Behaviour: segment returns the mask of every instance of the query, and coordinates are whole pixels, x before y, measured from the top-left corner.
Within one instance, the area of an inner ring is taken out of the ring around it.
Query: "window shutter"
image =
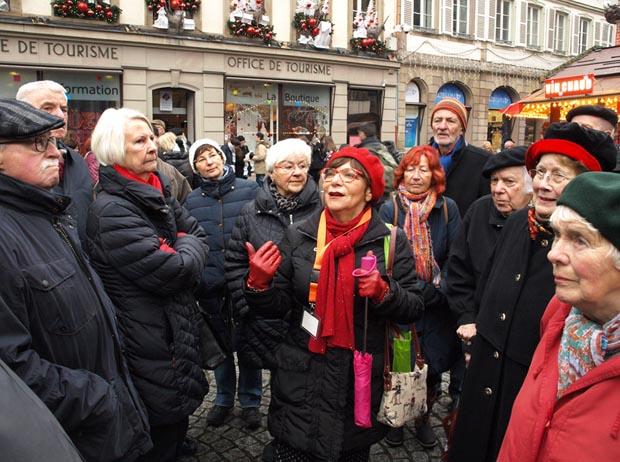
[[[547,13],[548,15],[548,28],[546,48],[551,51],[555,50],[554,49],[554,33],[555,11],[550,9]]]
[[[406,24],[412,27],[413,25],[413,0],[403,0],[401,6],[401,20],[402,24]]]
[[[594,46],[602,46],[601,33],[602,33],[601,29],[601,23],[597,21],[595,22],[594,23],[594,29],[593,36],[594,40],[593,42]]]
[[[607,47],[613,45],[613,39],[612,34],[613,30],[613,26],[606,22],[602,24],[601,41],[601,45],[605,47]]]
[[[489,11],[489,2],[484,0],[478,0],[476,3],[476,19],[475,38],[479,40],[487,40],[488,38],[487,32],[488,28],[488,20],[490,16]]]
[[[517,23],[520,24],[519,30],[515,35],[517,45],[521,45],[523,46],[527,45],[527,21],[528,5],[525,1],[520,4],[520,16]]]
[[[487,37],[491,40],[495,40],[495,36],[497,8],[497,4],[496,0],[489,0],[489,13],[488,18]]]
[[[453,0],[443,0],[443,14],[442,27],[440,32],[451,35],[453,35],[452,24],[453,16],[452,12],[453,8]]]

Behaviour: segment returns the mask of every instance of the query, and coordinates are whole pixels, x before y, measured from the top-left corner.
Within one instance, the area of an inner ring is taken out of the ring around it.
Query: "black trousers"
[[[187,417],[182,420],[174,424],[158,426],[151,426],[150,435],[154,446],[149,452],[138,459],[138,462],[176,462],[180,455],[181,445],[185,438],[189,423],[189,418]]]

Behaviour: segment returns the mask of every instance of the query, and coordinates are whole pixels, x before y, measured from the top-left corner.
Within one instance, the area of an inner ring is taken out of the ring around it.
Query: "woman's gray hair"
[[[143,114],[138,111],[127,108],[109,108],[103,112],[92,134],[91,148],[100,164],[105,166],[118,164],[122,164],[125,158],[125,127],[128,121],[133,120],[141,120],[145,122],[152,131],[152,127],[148,118]]]
[[[554,228],[561,224],[568,225],[566,224],[581,225],[591,232],[596,233],[605,244],[609,246],[607,255],[613,259],[613,263],[616,268],[620,270],[620,250],[617,248],[602,235],[599,230],[595,228],[592,224],[572,209],[566,206],[558,205],[550,217],[550,223]]]
[[[309,166],[311,160],[312,148],[302,140],[293,138],[289,138],[278,142],[269,149],[266,156],[265,165],[268,173],[273,173],[275,166],[281,162],[286,160],[295,155],[303,155]]]

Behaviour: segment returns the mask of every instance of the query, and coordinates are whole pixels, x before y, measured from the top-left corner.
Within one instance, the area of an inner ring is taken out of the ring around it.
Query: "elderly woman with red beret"
[[[282,317],[288,314],[290,327],[287,337],[277,352],[278,366],[272,374],[272,394],[269,412],[269,429],[275,440],[276,461],[368,461],[371,445],[380,441],[389,429],[375,420],[383,392],[383,374],[386,322],[409,323],[419,318],[424,310],[409,242],[402,230],[397,231],[392,277],[387,277],[385,244],[391,233],[372,206],[382,197],[384,190],[383,169],[378,159],[365,149],[350,147],[335,153],[321,174],[325,208],[289,228],[278,248],[270,241],[256,251],[249,244],[250,267],[245,286],[246,297],[251,308],[265,316]],[[354,403],[353,352],[363,349],[366,302],[368,306],[367,339],[366,349],[373,355],[371,387],[371,428],[362,428],[354,423]],[[362,277],[354,278],[352,271],[361,266],[361,258],[368,255],[376,256],[376,268]]]
[[[554,238],[549,220],[564,189],[573,178],[588,171],[610,171],[615,167],[616,149],[610,137],[602,132],[582,127],[575,123],[557,123],[549,125],[543,139],[532,144],[526,152],[526,165],[533,178],[532,207],[513,212],[506,221],[488,265],[480,279],[476,300],[479,307],[476,323],[476,335],[472,339],[462,338],[465,344],[473,343],[470,362],[467,371],[449,454],[449,462],[495,462],[508,422],[514,401],[524,380],[534,352],[540,339],[540,321],[554,290],[552,268],[546,258]]]
[[[515,403],[508,428],[498,458],[500,462],[572,461],[591,462],[620,460],[620,176],[614,173],[588,172],[570,182],[564,191],[551,218],[555,239],[548,257],[553,266],[556,294],[546,309],[542,322],[542,338],[536,350],[527,376]]]

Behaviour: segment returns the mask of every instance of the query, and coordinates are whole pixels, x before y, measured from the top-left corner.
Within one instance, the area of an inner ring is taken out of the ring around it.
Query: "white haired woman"
[[[119,324],[124,335],[125,347],[130,372],[148,412],[154,449],[143,457],[143,461],[176,461],[186,434],[189,416],[201,403],[208,389],[208,384],[201,366],[198,325],[201,320],[192,291],[205,270],[208,251],[205,232],[171,194],[168,178],[157,171],[157,147],[151,124],[143,114],[127,108],[116,109],[110,108],[102,114],[92,134],[92,149],[101,165],[98,194],[91,207],[87,226],[88,250],[92,261],[116,307]]]
[[[567,185],[551,218],[555,238],[547,259],[552,263],[556,291],[542,319],[542,338],[536,350],[527,376],[514,405],[509,425],[498,458],[500,462],[570,461],[591,462],[620,460],[620,290],[620,176],[614,173],[590,172],[580,175]]]

